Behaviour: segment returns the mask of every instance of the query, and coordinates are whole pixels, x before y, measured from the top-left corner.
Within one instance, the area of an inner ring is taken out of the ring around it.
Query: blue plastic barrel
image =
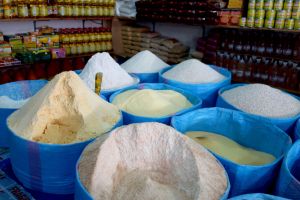
[[[294,143],[292,147],[289,151],[284,160],[282,164],[280,173],[279,178],[277,182],[275,194],[279,196],[285,197],[290,199],[294,199],[296,200],[300,199],[300,140],[298,140],[298,141]]]
[[[28,98],[32,96],[42,88],[47,82],[46,80],[24,80],[26,81],[9,82],[11,83],[1,84],[0,87],[0,96],[6,96],[14,100],[23,100]],[[9,131],[6,126],[6,120],[9,115],[13,112],[17,110],[18,109],[4,108],[0,108],[0,147],[8,147],[9,145],[8,141]]]
[[[74,193],[74,184],[76,173],[76,162],[86,145],[95,139],[82,142],[70,144],[49,144],[39,143],[27,140],[19,136],[12,131],[11,132],[11,137],[10,141],[11,155],[12,168],[19,181],[27,188],[36,191],[53,194],[65,195]],[[119,120],[111,130],[122,125],[122,115]]]
[[[139,78],[140,79],[140,83],[158,83],[158,80],[159,72],[154,72],[156,73],[130,73],[132,74]]]
[[[265,117],[261,116],[262,119],[267,121],[277,126],[286,132],[291,135],[293,132],[293,130],[294,124],[299,117],[300,117],[300,112],[299,114],[293,117],[279,118],[273,118]],[[227,108],[244,112],[233,105],[228,102],[221,96],[225,91],[230,90],[237,87],[246,85],[248,84],[231,84],[233,85],[226,86],[220,89],[218,93],[218,97],[216,106],[218,107]],[[289,94],[290,95],[300,100],[300,98],[296,96]],[[254,115],[252,114],[248,113],[251,115]]]
[[[276,157],[275,161],[269,164],[257,166],[237,164],[218,155],[213,154],[218,158],[225,168],[229,176],[231,186],[230,197],[242,194],[257,192],[261,192],[263,193],[269,190],[276,179],[282,159],[285,154],[292,144],[290,137],[282,130],[270,123],[265,122],[256,117],[240,112],[232,110],[220,108],[206,108],[196,110],[180,116],[176,116],[172,118],[171,125],[180,132],[184,133],[188,131],[205,131],[219,134],[231,139],[242,145],[253,149],[271,154]]]
[[[185,113],[196,109],[201,107],[202,103],[202,100],[198,97],[197,97],[186,91],[164,84],[144,83],[146,84],[138,84],[140,85],[130,87],[126,89],[121,90],[117,92],[112,95],[111,96],[109,100],[111,102],[113,102],[114,98],[118,95],[129,90],[136,89],[141,90],[145,89],[162,90],[173,90],[180,93],[186,97],[193,105],[192,107],[185,109],[171,115],[160,117],[148,117],[140,116],[129,113],[125,111],[122,111],[123,116],[124,124],[138,123],[143,122],[158,122],[166,124],[170,124],[171,117],[176,115],[180,115]]]
[[[300,139],[300,119],[298,119],[298,120],[295,127],[294,136],[295,140],[296,140]]]
[[[231,82],[231,72],[226,69],[219,67],[211,65],[212,68],[220,73],[224,76],[225,76],[225,79],[217,83],[194,84],[190,83],[185,83],[173,80],[168,79],[163,77],[163,74],[173,68],[174,67],[169,67],[164,69],[159,72],[159,82],[167,84],[184,90],[189,91],[194,94],[199,96],[203,101],[203,107],[212,107],[216,105],[216,102],[218,94],[218,90],[223,87],[230,84]]]
[[[250,194],[247,194],[234,197],[229,199],[230,200],[288,200],[288,199],[280,197],[267,194],[259,193],[254,193]]]

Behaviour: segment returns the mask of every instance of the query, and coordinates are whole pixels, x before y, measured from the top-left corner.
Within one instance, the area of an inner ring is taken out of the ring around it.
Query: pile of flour
[[[128,73],[154,73],[158,72],[163,69],[169,66],[168,64],[163,61],[149,50],[145,50],[138,53],[122,64],[121,67],[125,69]]]
[[[17,134],[26,139],[43,143],[62,144],[73,143],[87,140],[98,136],[110,130],[117,123],[121,116],[119,109],[115,106],[103,100],[88,88],[84,82],[74,72],[70,71],[71,72],[64,72],[57,75],[22,107],[11,115],[8,120],[10,128]]]
[[[7,96],[0,96],[0,108],[15,109],[17,109],[23,106],[29,99],[28,97],[28,99],[20,100],[14,100],[10,98]]]
[[[184,200],[201,199],[218,200],[225,193],[227,186],[226,173],[224,169],[214,156],[203,147],[187,137],[181,134],[171,127],[160,123],[139,123],[121,127],[114,130],[109,134],[101,136],[94,142],[88,145],[83,152],[79,164],[79,175],[81,181],[95,200],[140,200],[145,199],[168,200]]]
[[[250,84],[241,86],[225,91],[220,95],[229,103],[241,110],[249,113],[266,117],[292,117],[300,114],[300,101],[290,95],[279,90],[263,84]]]
[[[117,63],[115,61],[108,53],[104,52],[105,53],[98,53],[92,56],[80,74],[81,79],[86,83],[89,88],[93,91],[95,90],[95,79],[96,73],[100,72],[104,73],[103,74],[101,89],[105,90],[118,89],[128,86],[132,85],[138,81],[133,78]]]
[[[203,63],[196,59],[189,59],[177,65],[173,68],[165,72],[162,76],[167,79],[173,80],[185,83],[199,84],[208,83],[216,83],[221,81],[225,79],[225,77],[221,74],[213,69],[209,66]]]

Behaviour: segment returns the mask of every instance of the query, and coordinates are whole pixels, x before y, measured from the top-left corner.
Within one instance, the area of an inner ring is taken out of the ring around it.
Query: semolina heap
[[[131,114],[147,117],[160,117],[170,115],[178,112],[185,109],[192,107],[192,105],[186,97],[180,93],[172,90],[159,90],[145,89],[141,90],[133,89],[124,92],[116,96],[112,102],[113,104],[118,106],[122,110]]]
[[[186,135],[216,154],[220,156],[238,164],[247,165],[263,165],[268,164],[272,162],[276,159],[273,155],[263,152],[259,151],[243,146],[232,140],[228,138],[218,134],[208,132],[198,131],[192,131],[186,133]]]
[[[13,132],[26,139],[42,143],[59,144],[64,144],[80,142],[94,138],[108,131],[119,121],[121,114],[117,107],[103,100],[88,88],[84,82],[74,72],[70,71],[71,72],[63,72],[57,75],[22,107],[8,118],[8,125]]]

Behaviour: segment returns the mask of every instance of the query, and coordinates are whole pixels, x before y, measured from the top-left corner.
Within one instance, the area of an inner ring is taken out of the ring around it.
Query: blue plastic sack
[[[122,111],[124,123],[125,125],[133,123],[148,122],[158,122],[166,124],[170,124],[171,117],[175,115],[180,115],[198,108],[201,108],[202,103],[201,99],[183,90],[164,84],[144,83],[146,84],[138,84],[140,85],[130,87],[119,91],[115,93],[109,98],[109,102],[113,102],[114,98],[118,95],[128,90],[136,89],[140,90],[144,89],[163,90],[173,90],[178,92],[185,96],[193,105],[191,108],[185,109],[176,113],[175,114],[161,117],[147,117],[139,116],[123,111]]]
[[[262,117],[261,115],[261,119],[265,120],[277,126],[286,132],[291,135],[293,131],[294,124],[296,121],[300,116],[300,114],[297,115],[297,116],[285,118],[274,118]],[[233,85],[226,86],[220,89],[218,93],[217,105],[216,106],[218,107],[227,108],[244,112],[229,103],[221,96],[223,92],[241,86],[246,85],[248,84],[231,84]],[[289,94],[290,95],[300,100],[300,98],[296,96]],[[253,114],[248,113],[248,114],[253,115]]]
[[[234,197],[229,199],[230,200],[288,200],[288,199],[280,197],[267,194],[259,193],[255,193],[251,194],[247,194]]]
[[[76,170],[76,162],[86,145],[95,139],[77,143],[60,145],[61,144],[45,144],[34,142],[24,139],[12,132],[11,131],[10,141],[11,155],[11,159],[13,171],[20,182],[27,188],[36,191],[53,194],[65,195],[74,193],[74,186]],[[121,116],[120,120],[115,125],[112,129],[121,126],[123,121]]]
[[[282,164],[280,174],[276,185],[276,189],[275,193],[276,195],[288,198],[297,200],[300,199],[300,140],[298,140],[292,147],[289,151],[284,160]]]
[[[300,119],[299,119],[296,124],[294,134],[295,141],[296,140],[300,139]]]
[[[177,81],[164,78],[163,75],[166,71],[170,71],[169,70],[174,67],[169,67],[164,69],[159,72],[159,82],[167,84],[184,90],[189,91],[194,94],[199,96],[203,101],[203,107],[212,107],[216,105],[216,103],[218,92],[219,89],[227,85],[230,85],[231,81],[231,72],[226,69],[219,67],[211,65],[210,65],[213,69],[217,71],[227,78],[217,83],[213,83],[199,84],[184,83]]]
[[[28,98],[32,96],[42,88],[47,82],[46,80],[26,80],[24,81],[12,82],[0,85],[0,96],[6,96],[14,100],[23,100]],[[9,146],[8,141],[9,130],[7,129],[6,124],[6,120],[9,115],[17,109],[4,108],[0,108],[0,147],[7,147]]]
[[[139,78],[140,79],[140,83],[158,83],[158,76],[159,72],[155,72],[157,73],[130,73],[132,74]]]
[[[292,143],[290,137],[280,129],[272,124],[260,121],[260,118],[254,117],[244,113],[232,110],[220,108],[208,108],[204,109],[199,109],[183,115],[181,116],[176,116],[172,118],[171,125],[180,132],[184,133],[188,131],[205,131],[219,134],[229,138],[244,146],[248,147],[271,154],[277,158],[274,162],[266,165],[257,166],[243,165],[237,164],[218,155],[214,154],[224,166],[229,176],[231,187],[230,196],[234,196],[254,192],[265,192],[269,190],[276,178],[278,170],[279,172],[280,163],[285,153],[290,147]]]

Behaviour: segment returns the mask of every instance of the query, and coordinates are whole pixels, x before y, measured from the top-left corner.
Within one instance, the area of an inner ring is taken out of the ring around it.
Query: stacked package
[[[159,34],[155,32],[151,32],[149,28],[143,27],[122,26],[122,40],[125,52],[128,56],[132,56],[141,51],[145,50],[149,50],[155,54],[163,60],[168,63],[178,63],[186,59],[189,53],[189,48],[181,43],[175,39],[164,37]]]
[[[116,3],[116,14],[117,16],[130,17],[136,17],[136,9],[135,2],[138,0],[117,0]]]

